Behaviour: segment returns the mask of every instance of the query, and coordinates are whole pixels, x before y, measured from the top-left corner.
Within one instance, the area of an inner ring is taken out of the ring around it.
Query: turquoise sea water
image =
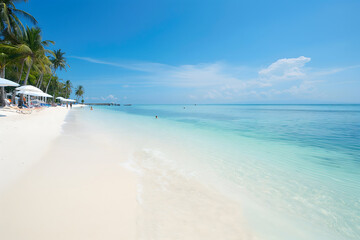
[[[129,106],[95,107],[91,119],[98,124],[110,127],[114,133],[123,135],[133,133],[150,136],[148,139],[168,143],[170,147],[166,149],[166,144],[157,144],[156,150],[166,153],[167,157],[175,160],[179,169],[186,173],[197,176],[232,197],[239,198],[250,226],[263,239],[360,239],[360,105],[135,105]]]

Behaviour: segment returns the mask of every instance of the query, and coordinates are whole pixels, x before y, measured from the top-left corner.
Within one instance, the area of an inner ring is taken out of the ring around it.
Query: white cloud
[[[71,58],[82,60],[93,63],[105,65],[109,65],[111,66],[123,68],[131,70],[146,72],[156,72],[168,67],[169,65],[162,64],[158,63],[144,62],[145,63],[140,62],[132,63],[125,63],[113,62],[105,61],[88,57],[72,56],[68,57]]]
[[[105,97],[101,97],[101,100],[106,101],[104,100],[109,100],[114,101],[118,100],[118,98],[111,94]]]
[[[283,81],[297,79],[304,77],[306,75],[304,69],[305,64],[309,62],[310,62],[311,58],[301,56],[297,58],[286,58],[280,59],[270,65],[266,68],[259,71],[259,75],[262,81],[269,82],[279,81]]]
[[[348,70],[359,68],[360,68],[360,65],[352,65],[354,66],[349,66],[345,67],[335,68],[323,70],[318,71],[313,73],[314,76],[323,76],[335,74],[341,72]]]
[[[85,97],[85,100],[99,100],[102,98],[96,97]]]
[[[258,98],[256,99],[267,98],[284,94],[298,96],[313,92],[316,88],[318,81],[317,77],[336,73],[354,68],[359,68],[359,65],[347,67],[322,70],[307,68],[306,64],[310,62],[311,58],[303,56],[295,58],[285,58],[277,60],[265,68],[259,70],[246,67],[233,66],[222,62],[194,64],[192,65],[182,65],[176,66],[158,63],[145,62],[139,63],[122,63],[110,62],[84,57],[72,57],[97,64],[104,64],[132,70],[139,72],[137,76],[131,76],[131,81],[118,83],[124,88],[142,86],[152,86],[175,87],[186,88],[188,92],[186,96],[188,99],[231,100]],[[116,101],[117,97],[110,95],[102,99]]]
[[[146,73],[148,74],[140,78],[147,80],[149,84],[158,85],[164,85],[184,87],[197,87],[218,85],[223,83],[235,81],[238,79],[233,76],[234,67],[231,71],[227,71],[227,68],[232,68],[226,64],[218,63],[174,66],[165,64],[148,62],[138,63],[125,63],[109,62],[87,57],[71,56],[73,58],[82,60],[93,63],[113,66]],[[124,84],[123,87],[128,87],[128,84]],[[232,73],[228,75],[226,72]]]
[[[109,100],[114,101],[118,100],[118,98],[111,94],[107,96],[95,97],[85,97],[85,100],[92,100],[96,101],[100,100],[104,101]]]

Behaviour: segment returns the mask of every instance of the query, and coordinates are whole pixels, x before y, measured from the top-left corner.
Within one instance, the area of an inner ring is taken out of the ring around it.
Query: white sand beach
[[[84,141],[76,139],[76,135],[60,135],[62,126],[69,110],[58,107],[43,110],[29,115],[0,113],[8,116],[0,118],[0,129],[1,135],[0,150],[1,154],[0,177],[1,190],[0,195],[0,239],[38,239],[135,239],[136,201],[136,184],[134,176],[128,171],[122,168],[114,161],[100,161],[113,156],[114,152],[108,152],[109,155],[104,155],[98,148],[94,148],[88,145],[92,140]]]
[[[39,110],[35,110],[30,114],[21,114],[11,111],[0,109],[0,131],[1,135],[0,142],[0,193],[23,174],[37,162],[41,159],[51,145],[52,142],[60,135],[62,125],[68,112],[68,109],[60,107],[55,108],[48,108]]]

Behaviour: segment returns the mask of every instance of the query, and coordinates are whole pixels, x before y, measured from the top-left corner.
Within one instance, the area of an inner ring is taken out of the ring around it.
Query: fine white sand
[[[0,193],[35,163],[41,159],[48,149],[53,141],[60,135],[62,125],[68,112],[67,108],[58,107],[35,110],[30,114],[22,114],[5,110],[0,108],[0,189]]]
[[[113,158],[117,153],[115,147],[106,147],[111,145],[111,141],[93,132],[80,132],[69,123],[60,128],[69,110],[59,107],[44,110],[30,115],[13,115],[1,119],[1,157],[2,161],[0,171],[2,190],[0,194],[0,239],[16,240],[27,239],[31,240],[64,239],[91,239],[135,239],[137,210],[136,191],[136,179],[132,173],[118,166],[118,162]],[[86,107],[74,111],[87,111]]]

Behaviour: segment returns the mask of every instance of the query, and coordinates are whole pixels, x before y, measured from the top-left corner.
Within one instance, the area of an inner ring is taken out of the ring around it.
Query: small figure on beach
[[[66,108],[68,108],[68,102],[66,102]]]
[[[93,110],[93,107],[91,105],[90,110]]]
[[[72,103],[70,103],[70,107],[72,110]]]
[[[158,116],[156,114],[155,118],[158,119]]]

